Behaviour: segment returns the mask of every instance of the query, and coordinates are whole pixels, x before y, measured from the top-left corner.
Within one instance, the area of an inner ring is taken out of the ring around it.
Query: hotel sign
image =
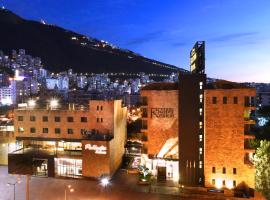
[[[95,151],[95,154],[107,154],[107,147],[103,146],[104,145],[100,146],[88,144],[85,145],[85,150],[91,150]]]
[[[173,118],[174,116],[174,112],[173,108],[151,108],[151,118]]]

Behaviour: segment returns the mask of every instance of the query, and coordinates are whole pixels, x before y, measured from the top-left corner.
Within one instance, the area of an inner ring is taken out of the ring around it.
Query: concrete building
[[[97,178],[103,175],[112,176],[121,164],[124,151],[124,146],[126,139],[126,122],[127,108],[123,107],[121,100],[89,100],[89,108],[85,109],[78,108],[74,105],[70,104],[68,108],[57,108],[56,102],[52,102],[46,109],[30,108],[16,109],[14,112],[14,135],[17,141],[16,146],[17,150],[9,154],[9,173],[26,174],[32,174],[38,176],[47,176],[52,177],[56,176],[79,177],[92,177]]]

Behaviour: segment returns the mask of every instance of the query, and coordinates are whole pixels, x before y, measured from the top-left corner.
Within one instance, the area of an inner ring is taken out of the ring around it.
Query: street
[[[71,185],[75,192],[67,192],[67,199],[70,200],[126,200],[124,199],[133,200],[164,200],[169,200],[180,199],[180,196],[169,195],[165,195],[148,193],[148,187],[131,186],[134,178],[130,180],[126,181],[123,178],[117,177],[111,181],[111,183],[106,189],[97,181],[85,180],[67,179],[47,178],[43,178],[31,177],[30,184],[30,200],[64,200],[65,186]],[[0,200],[13,200],[13,186],[7,186],[7,183],[15,183],[17,179],[17,176],[8,175],[6,166],[0,166]],[[25,200],[25,192],[26,180],[25,176],[21,176],[21,183],[16,185],[16,200]]]

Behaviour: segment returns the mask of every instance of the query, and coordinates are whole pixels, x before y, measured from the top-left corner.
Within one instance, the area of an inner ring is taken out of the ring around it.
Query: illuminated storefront
[[[82,159],[78,159],[62,158],[56,158],[54,159],[55,163],[55,175],[58,176],[73,177],[73,178],[77,177],[82,176]]]

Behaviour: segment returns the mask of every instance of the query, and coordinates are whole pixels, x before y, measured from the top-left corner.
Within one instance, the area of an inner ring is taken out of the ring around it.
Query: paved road
[[[72,185],[75,191],[68,194],[68,200],[175,200],[177,199],[186,200],[174,195],[163,195],[159,194],[147,193],[149,187],[138,187],[132,184],[136,181],[134,177],[118,175],[112,182],[110,186],[105,189],[97,181],[83,180],[67,179],[45,178],[41,178],[31,177],[30,186],[30,200],[64,200],[64,189],[66,185]],[[7,174],[7,167],[3,166],[0,166],[0,200],[13,200],[13,186],[7,186],[6,184],[9,182],[16,182],[16,177]],[[21,177],[22,182],[16,186],[16,200],[25,200],[25,177]]]

